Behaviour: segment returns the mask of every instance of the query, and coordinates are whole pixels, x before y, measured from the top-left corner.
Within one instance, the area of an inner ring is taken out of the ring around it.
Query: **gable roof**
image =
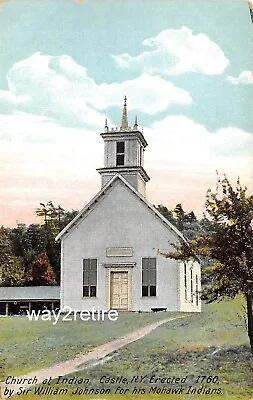
[[[187,243],[188,243],[187,239],[184,236],[174,225],[170,222],[143,196],[135,189],[129,184],[130,183],[117,172],[107,183],[92,199],[78,214],[55,238],[56,241],[62,238],[66,234],[70,232],[80,221],[87,212],[89,212],[92,205],[99,202],[102,197],[115,183],[118,180],[122,181],[125,186],[139,198],[139,200],[143,202],[161,221],[166,227],[182,240]]]

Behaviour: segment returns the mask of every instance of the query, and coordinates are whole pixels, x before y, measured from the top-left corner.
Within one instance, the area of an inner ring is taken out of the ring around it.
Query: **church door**
[[[127,311],[128,309],[128,293],[129,289],[128,284],[129,286],[128,272],[125,272],[121,271],[119,272],[111,272],[110,283],[110,305],[111,309],[114,309],[123,311]]]

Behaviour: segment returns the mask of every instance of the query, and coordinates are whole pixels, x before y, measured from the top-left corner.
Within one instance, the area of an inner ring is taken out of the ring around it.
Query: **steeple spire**
[[[133,128],[134,130],[138,130],[138,122],[137,117],[136,115],[135,120],[134,127]]]
[[[122,115],[121,129],[123,130],[128,128],[128,124],[127,107],[127,103],[126,105],[127,99],[125,95],[124,99],[124,103]]]
[[[107,117],[105,120],[105,132],[108,133],[108,132],[109,128],[108,130]]]

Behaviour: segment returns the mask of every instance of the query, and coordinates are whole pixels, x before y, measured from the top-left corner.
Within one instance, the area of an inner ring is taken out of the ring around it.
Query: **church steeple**
[[[120,128],[109,128],[106,120],[104,132],[100,134],[104,141],[104,167],[96,170],[101,174],[102,182],[102,187],[117,173],[119,173],[137,190],[145,197],[146,184],[150,179],[144,168],[144,151],[147,145],[147,143],[143,135],[143,132],[139,130],[137,119],[136,116],[133,127],[128,127],[127,99],[125,95],[124,101],[121,124]]]
[[[128,128],[128,123],[127,106],[127,99],[125,95],[124,100],[124,104],[122,113],[121,130],[124,130]]]

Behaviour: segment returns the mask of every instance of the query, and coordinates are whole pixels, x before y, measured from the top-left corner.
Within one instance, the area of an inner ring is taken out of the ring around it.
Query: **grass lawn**
[[[110,389],[110,395],[106,396],[102,393],[85,396],[81,394],[75,395],[70,394],[79,386],[82,390],[86,385],[78,384],[62,384],[57,386],[55,382],[51,384],[52,389],[66,388],[67,392],[63,395],[52,394],[43,396],[43,400],[82,398],[103,400],[108,398],[112,400],[139,400],[180,399],[198,400],[215,399],[236,400],[249,399],[253,397],[253,361],[251,357],[245,323],[243,319],[243,312],[242,299],[238,298],[232,301],[202,306],[204,311],[200,314],[193,314],[188,318],[172,321],[158,328],[142,339],[123,348],[113,353],[111,358],[105,363],[88,368],[80,365],[80,372],[73,375],[69,375],[68,378],[89,379],[88,388]],[[137,322],[142,323],[144,318],[163,318],[165,314],[129,314],[120,316],[121,324],[128,324],[137,329]],[[151,376],[170,378],[174,377],[181,379],[187,377],[185,383],[172,384],[150,383]],[[179,394],[149,394],[150,387],[169,388],[183,388]],[[120,376],[127,378],[127,384],[100,384],[100,378],[104,375],[113,378]],[[197,383],[198,376],[206,376],[219,377],[214,379],[215,383],[201,382]],[[204,393],[186,394],[190,386],[200,389],[202,385]],[[22,399],[31,400],[40,396],[32,394],[24,396],[14,396],[13,399]],[[126,395],[114,394],[118,386],[128,389]],[[137,376],[146,376],[143,382],[131,382],[132,377]],[[132,394],[134,387],[144,392],[143,394]],[[111,334],[105,332],[105,324],[101,339]],[[82,329],[76,327],[76,336],[80,335]],[[212,389],[216,389],[216,394],[210,394]],[[44,327],[44,335],[50,335]],[[19,349],[19,359],[23,351]],[[98,328],[97,335],[101,335]],[[220,388],[221,394],[217,392]]]
[[[27,317],[0,317],[0,381],[4,380],[8,375],[13,375],[17,376],[33,370],[47,366],[53,365],[59,362],[74,358],[77,355],[86,352],[99,345],[117,338],[159,320],[167,318],[168,313],[127,313],[120,315],[117,321],[111,322],[106,317],[105,321],[81,321],[80,319],[76,321],[66,322],[60,321],[54,325],[48,321],[29,321]],[[179,315],[175,313],[169,313],[172,316]]]

